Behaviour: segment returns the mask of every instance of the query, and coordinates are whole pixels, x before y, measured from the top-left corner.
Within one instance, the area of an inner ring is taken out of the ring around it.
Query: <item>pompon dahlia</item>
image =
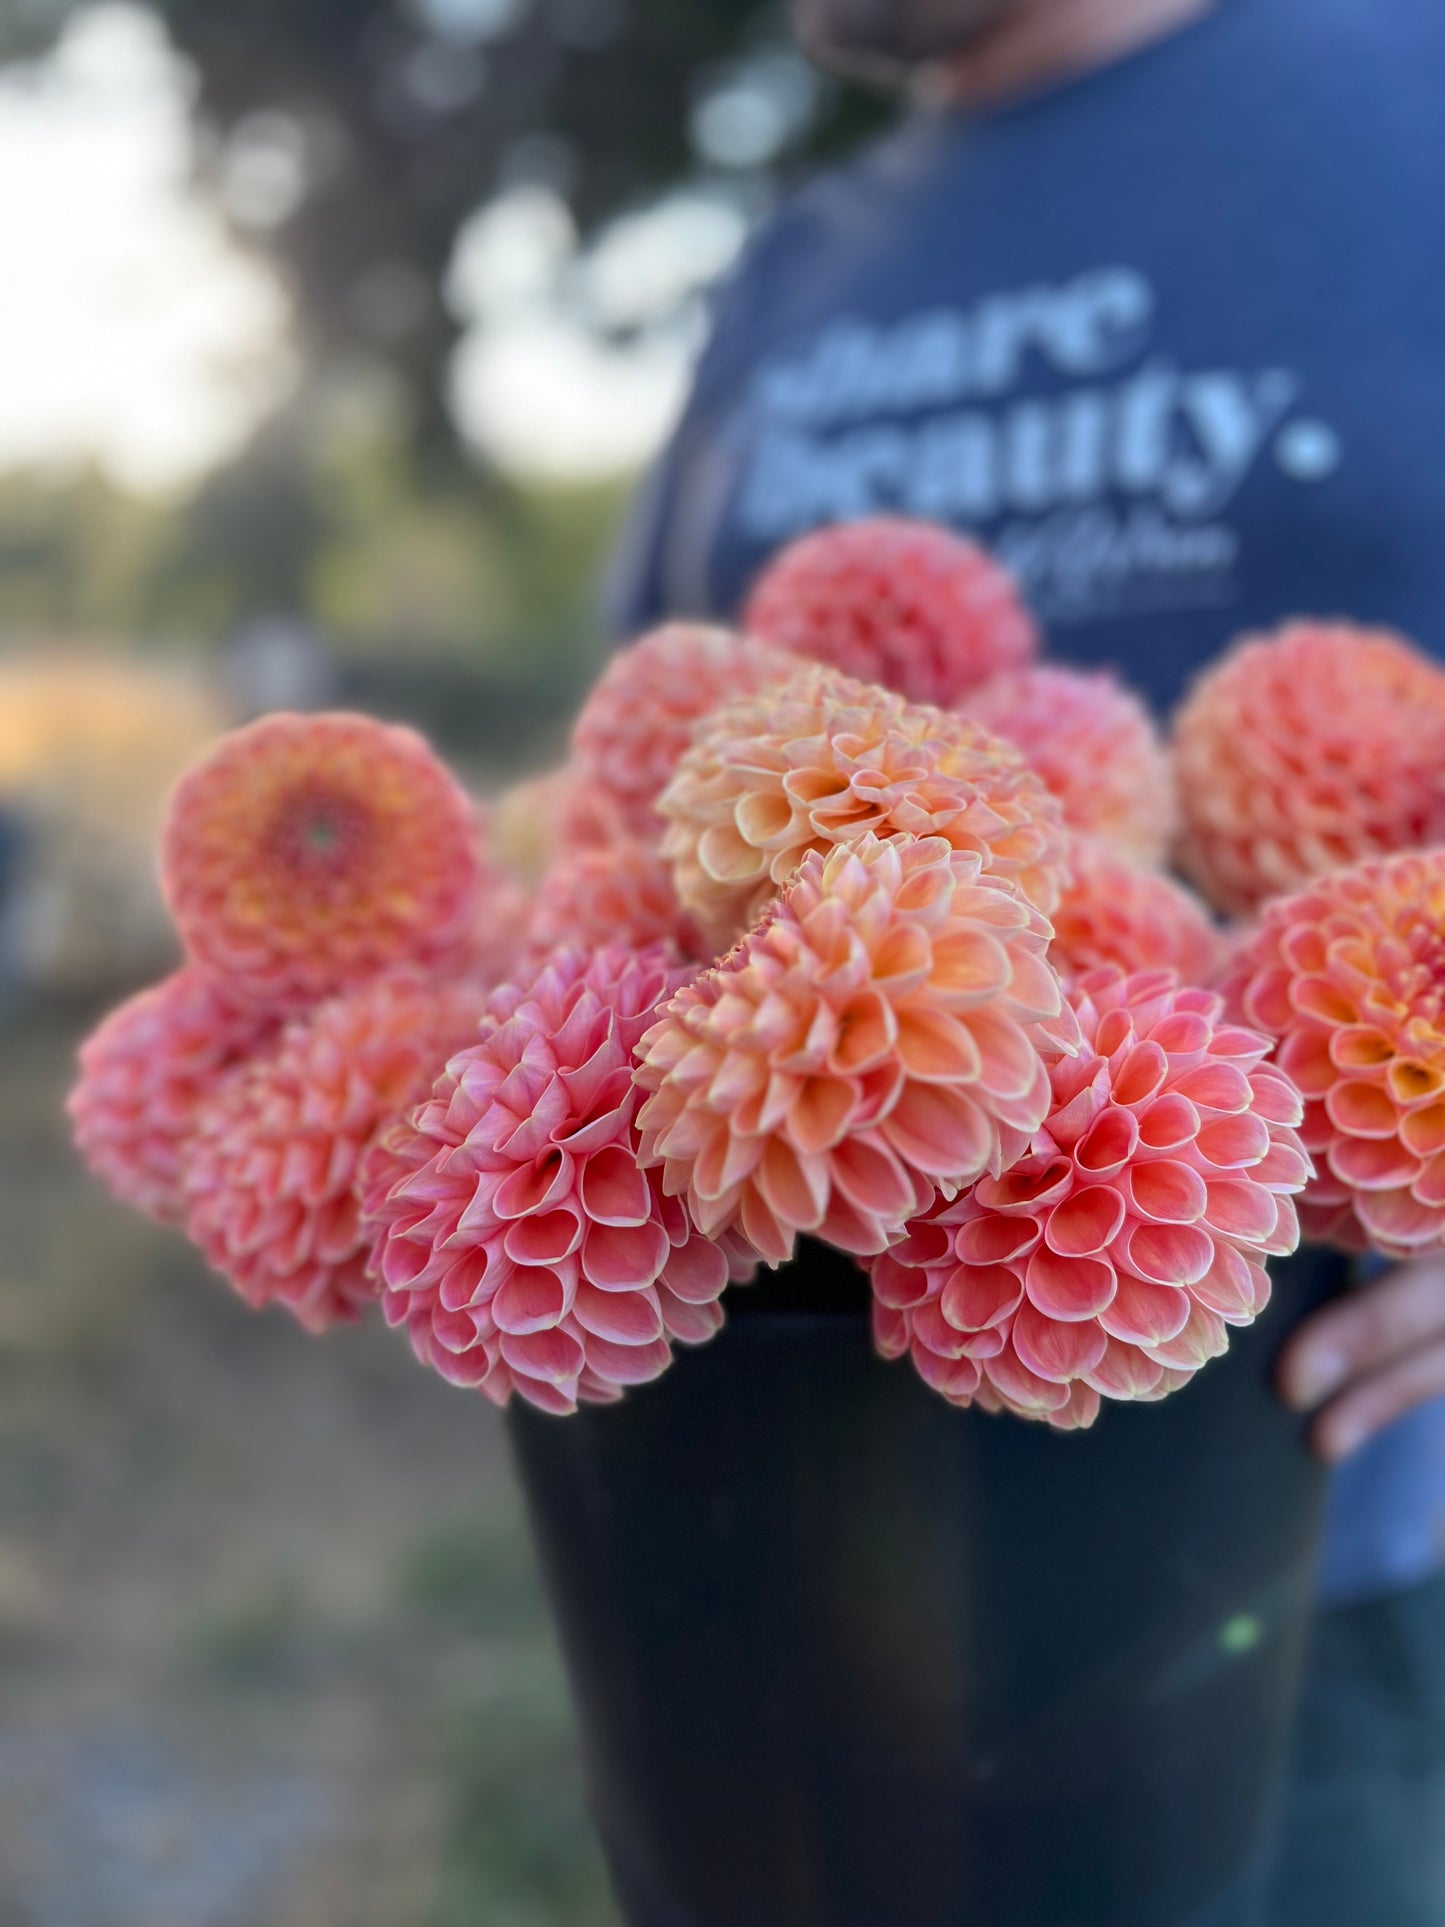
[[[1299,889],[1313,877],[1365,859],[1445,839],[1445,674],[1401,637],[1340,623],[1295,622],[1270,635],[1245,638],[1197,682],[1174,720],[1174,755],[1184,814],[1181,858],[1185,868],[1217,908],[1247,915],[1271,896]]]
[[[1049,1084],[1042,1053],[1072,1046],[1073,1026],[1057,975],[1045,960],[1050,926],[1015,888],[982,871],[978,854],[954,850],[943,837],[880,839],[866,833],[846,847],[811,853],[772,912],[722,963],[677,992],[639,1046],[636,1081],[651,1094],[640,1115],[643,1162],[661,1166],[666,1193],[685,1197],[692,1221],[711,1236],[734,1230],[768,1263],[789,1259],[798,1233],[811,1233],[853,1254],[880,1252],[941,1188],[948,1192],[1012,1161],[1047,1113]]]
[[[234,992],[270,1009],[295,1010],[399,963],[440,963],[470,940],[483,880],[477,823],[468,797],[419,735],[360,715],[277,713],[235,732],[182,778],[172,796],[162,834],[162,882],[191,959],[224,980]]]
[[[1016,746],[1062,805],[1064,821],[1073,829],[1111,844],[1142,865],[1158,866],[1164,859],[1177,828],[1178,806],[1170,757],[1144,704],[1108,671],[1083,671],[1052,664],[1038,664],[997,676],[969,694],[961,705],[966,714]]]
[[[113,1010],[79,1048],[80,1075],[66,1103],[77,1145],[90,1169],[119,1200],[161,1221],[180,1223],[187,1211],[180,1174],[199,1110],[234,1066],[264,1050],[279,1033],[279,1021],[233,1002],[205,974],[185,967]]]
[[[1445,1248],[1445,850],[1436,849],[1370,862],[1317,881],[1301,894],[1267,905],[1258,928],[1230,965],[1224,991],[1244,1019],[1277,1039],[1277,1061],[1306,1097],[1304,1140],[1318,1168],[1301,1205],[1307,1235],[1355,1250],[1369,1246],[1401,1260]]]
[[[278,1301],[313,1333],[355,1318],[378,1294],[367,1273],[375,1234],[360,1219],[359,1174],[364,1157],[383,1130],[426,1098],[449,1055],[474,1036],[484,994],[467,983],[436,983],[413,971],[398,971],[331,1000],[287,1025],[273,1055],[233,1072],[202,1111],[185,1172],[189,1235],[256,1309]]]
[[[624,833],[655,843],[662,830],[655,812],[656,800],[669,781],[699,719],[730,698],[759,691],[797,671],[799,664],[782,650],[722,628],[674,622],[654,630],[617,654],[588,697],[572,731],[576,782],[564,814],[570,845],[581,839],[572,831],[596,822],[601,803],[612,804]]]
[[[602,849],[585,849],[561,861],[543,878],[530,924],[529,943],[534,951],[545,952],[567,942],[589,948],[616,941],[640,950],[659,941],[673,945],[681,956],[703,961],[712,959],[695,923],[681,907],[675,891],[671,868],[651,845],[626,838]]]
[[[754,922],[812,848],[823,850],[866,834],[942,835],[956,848],[977,853],[988,871],[1016,883],[1047,916],[1056,902],[1064,871],[1066,845],[1058,804],[1015,749],[964,716],[921,705],[816,664],[779,687],[726,704],[702,725],[657,806],[669,822],[661,849],[673,866],[679,896],[719,952]]]
[[[1179,988],[1173,974],[1102,971],[1081,979],[1068,993],[1084,1039],[1081,1054],[1051,1064],[1052,1107],[1026,1158],[914,1221],[902,1242],[872,1261],[875,1343],[885,1358],[909,1356],[927,1383],[955,1403],[1009,1411],[1067,1428],[1092,1424],[1101,1399],[1155,1399],[1177,1388],[1227,1345],[1227,1326],[1249,1324],[1269,1298],[1265,1258],[1294,1250],[1300,1233],[1292,1199],[1310,1172],[1296,1129],[1303,1103],[1289,1079],[1267,1062],[1268,1038],[1222,1021],[1223,1001],[1201,990]]]
[[[1029,661],[1038,647],[1038,633],[1010,575],[977,544],[938,526],[891,516],[836,525],[804,536],[782,551],[761,574],[746,603],[743,626],[751,633],[866,682],[879,683],[912,701],[950,707],[986,678]]]
[[[719,1299],[730,1278],[748,1273],[739,1247],[711,1242],[693,1229],[681,1204],[638,1167],[633,1050],[657,1007],[687,978],[660,945],[640,953],[613,943],[589,953],[571,946],[555,951],[531,981],[505,986],[490,998],[480,1040],[456,1056],[408,1128],[393,1130],[373,1158],[367,1192],[388,1321],[407,1326],[417,1356],[454,1383],[478,1386],[500,1405],[516,1393],[547,1411],[571,1412],[579,1401],[605,1401],[660,1374],[671,1360],[671,1342],[702,1343],[722,1325]]]
[[[1225,939],[1205,905],[1194,893],[1161,872],[1136,866],[1111,847],[1090,838],[1076,837],[1071,846],[1070,880],[1052,917],[1055,935],[1049,958],[1066,977],[1110,966],[1126,971],[1173,969],[1185,983],[1210,984],[1225,960]]]

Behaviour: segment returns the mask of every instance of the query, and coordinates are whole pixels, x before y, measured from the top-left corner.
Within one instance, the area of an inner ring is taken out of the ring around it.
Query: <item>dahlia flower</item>
[[[571,1412],[580,1400],[604,1401],[661,1373],[671,1360],[671,1341],[702,1343],[722,1325],[719,1299],[730,1277],[746,1273],[738,1246],[712,1242],[693,1229],[681,1204],[638,1167],[633,1050],[657,1007],[687,978],[660,946],[639,952],[611,943],[591,952],[564,946],[553,953],[530,982],[505,986],[491,996],[479,1041],[456,1055],[409,1127],[391,1131],[372,1157],[366,1193],[388,1321],[406,1325],[418,1357],[455,1383],[478,1386],[500,1405],[516,1393],[546,1411]]]
[[[574,786],[564,814],[567,846],[575,848],[601,807],[611,804],[623,832],[642,840],[656,842],[662,830],[655,812],[656,800],[669,781],[699,719],[730,698],[759,691],[798,670],[798,662],[782,650],[722,628],[674,622],[654,630],[615,656],[582,707],[573,730]]]
[[[811,848],[824,850],[868,832],[943,836],[956,848],[977,853],[988,871],[1015,882],[1047,916],[1057,900],[1066,855],[1059,806],[1017,751],[965,717],[924,706],[814,664],[780,687],[725,705],[702,725],[657,806],[669,821],[661,849],[673,864],[678,893],[717,950],[722,950],[757,918]]]
[[[162,881],[190,957],[242,996],[268,1009],[295,1010],[399,963],[428,965],[448,959],[470,937],[483,880],[477,825],[469,799],[416,733],[352,714],[301,715],[279,712],[234,733],[182,778],[171,798],[162,835]]]
[[[1181,857],[1186,869],[1217,908],[1247,914],[1271,896],[1299,889],[1313,877],[1367,858],[1445,839],[1445,674],[1400,637],[1343,624],[1296,622],[1271,635],[1244,639],[1196,684],[1175,719],[1174,754],[1184,813]]]
[[[1071,844],[1070,878],[1052,918],[1055,933],[1049,959],[1067,977],[1110,965],[1126,971],[1173,969],[1185,983],[1210,983],[1223,963],[1225,941],[1200,898],[1162,872],[1136,867],[1114,848],[1085,837],[1076,837]]]
[[[256,1309],[279,1301],[311,1332],[355,1318],[378,1294],[367,1274],[374,1235],[360,1217],[359,1174],[365,1155],[385,1128],[426,1098],[449,1055],[475,1034],[483,993],[464,983],[437,983],[406,969],[380,977],[288,1023],[275,1053],[232,1072],[202,1111],[185,1170],[189,1233],[211,1262]]]
[[[1224,990],[1244,1019],[1277,1039],[1277,1061],[1305,1095],[1304,1141],[1318,1169],[1301,1205],[1306,1234],[1356,1250],[1368,1246],[1401,1260],[1445,1248],[1445,850],[1435,849],[1373,861],[1317,881],[1298,895],[1266,906],[1260,925],[1230,966]]]
[[[1080,1054],[1051,1064],[1052,1105],[1026,1156],[950,1203],[940,1201],[909,1226],[902,1241],[872,1261],[875,1343],[885,1358],[909,1356],[927,1383],[955,1403],[1010,1411],[1067,1428],[1092,1424],[1101,1398],[1154,1400],[1177,1388],[1226,1347],[1228,1326],[1249,1324],[1269,1298],[1265,1258],[1294,1250],[1300,1233],[1292,1199],[1310,1172],[1296,1129],[1303,1104],[1290,1080],[1267,1062],[1268,1038],[1222,1021],[1223,1001],[1199,989],[1180,989],[1172,973],[1099,971],[1080,980],[1068,993],[1084,1042]]]
[[[650,1095],[639,1116],[643,1163],[662,1167],[665,1193],[685,1197],[692,1221],[710,1237],[735,1230],[770,1264],[787,1260],[801,1231],[853,1253],[880,1252],[934,1196],[1006,1167],[1024,1147],[1048,1110],[1049,1082],[1042,1053],[1071,1047],[1073,1028],[1056,974],[1045,960],[1050,926],[1014,887],[983,871],[978,854],[954,849],[944,837],[880,839],[866,832],[847,846],[810,854],[770,915],[722,963],[679,990],[640,1043],[636,1080]]]
[[[960,705],[969,716],[1016,746],[1061,804],[1067,826],[1112,845],[1141,865],[1162,864],[1176,829],[1177,801],[1170,758],[1144,705],[1108,671],[1087,672],[1051,664],[1039,664],[999,675],[970,693]]]
[[[879,683],[912,701],[950,707],[988,677],[1027,662],[1037,650],[1038,633],[1010,575],[974,542],[934,525],[880,516],[822,529],[793,542],[770,563],[753,587],[743,616],[746,630],[803,656],[818,659],[861,681]]]
[[[624,838],[603,849],[584,849],[561,861],[542,879],[528,934],[532,949],[544,952],[566,942],[588,947],[615,941],[639,949],[661,940],[673,944],[681,955],[701,961],[711,956],[691,918],[683,911],[675,891],[671,868],[650,844]]]
[[[236,1004],[204,974],[185,967],[113,1010],[79,1048],[80,1075],[66,1103],[76,1143],[91,1171],[121,1201],[161,1221],[180,1223],[186,1209],[180,1174],[198,1111],[233,1067],[265,1049],[279,1031],[278,1021]]]

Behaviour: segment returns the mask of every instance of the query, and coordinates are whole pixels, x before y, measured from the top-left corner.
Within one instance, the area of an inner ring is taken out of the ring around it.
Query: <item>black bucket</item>
[[[578,1707],[595,1815],[630,1927],[1242,1927],[1256,1921],[1311,1605],[1325,1477],[1269,1386],[1273,1360],[1291,1323],[1338,1280],[1337,1268],[1314,1259],[1279,1266],[1271,1309],[1189,1387],[1159,1405],[1109,1406],[1085,1435],[949,1407],[904,1364],[884,1365],[871,1352],[862,1279],[848,1262],[815,1247],[779,1276],[730,1295],[731,1320],[719,1338],[619,1404],[560,1421],[516,1407],[510,1428]]]

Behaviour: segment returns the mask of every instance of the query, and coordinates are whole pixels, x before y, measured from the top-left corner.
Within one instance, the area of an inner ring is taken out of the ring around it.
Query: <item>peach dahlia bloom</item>
[[[1244,1019],[1277,1038],[1277,1061],[1306,1097],[1303,1137],[1318,1167],[1301,1206],[1307,1234],[1354,1249],[1370,1246],[1399,1259],[1445,1248],[1445,850],[1435,849],[1369,862],[1317,881],[1297,896],[1266,905],[1259,928],[1234,960],[1224,988]]]
[[[1186,983],[1210,984],[1224,962],[1225,938],[1196,894],[1160,871],[1137,867],[1111,846],[1080,836],[1071,845],[1070,878],[1052,918],[1055,935],[1049,958],[1066,977],[1113,965],[1127,972],[1171,968]]]
[[[359,1187],[362,1160],[383,1131],[426,1097],[448,1056],[474,1035],[483,995],[471,984],[435,982],[407,969],[374,979],[361,989],[337,996],[287,1025],[275,1053],[232,1072],[202,1111],[185,1170],[189,1235],[254,1308],[280,1302],[311,1332],[355,1318],[378,1294],[368,1275],[374,1233],[361,1222]]]
[[[493,993],[478,1042],[453,1057],[429,1101],[379,1146],[368,1173],[367,1218],[378,1229],[377,1260],[388,1322],[406,1325],[417,1356],[455,1384],[478,1386],[499,1405],[515,1393],[548,1412],[571,1412],[582,1401],[607,1401],[661,1373],[671,1361],[671,1342],[702,1343],[723,1323],[718,1301],[730,1278],[747,1274],[739,1251],[701,1237],[655,1176],[639,1170],[632,1051],[656,1009],[690,973],[673,967],[661,945],[641,952],[611,943],[592,952],[563,946],[531,978]]]
[[[400,963],[433,964],[447,959],[470,940],[483,880],[477,823],[470,801],[420,735],[360,715],[277,713],[233,733],[182,778],[170,801],[161,841],[161,880],[191,959],[223,980],[235,993],[269,1009],[294,1010]]]
[[[872,1261],[875,1342],[885,1358],[909,1356],[927,1383],[955,1403],[1009,1411],[1066,1428],[1091,1425],[1103,1398],[1153,1400],[1177,1388],[1227,1346],[1227,1327],[1251,1322],[1270,1295],[1265,1259],[1294,1250],[1300,1233],[1292,1200],[1310,1171],[1297,1131],[1302,1101],[1287,1077],[1266,1062],[1269,1039],[1222,1020],[1223,1002],[1205,991],[1179,988],[1173,974],[1102,971],[1081,979],[1068,993],[1084,1040],[1080,1054],[1051,1064],[1052,1108],[1024,1158],[950,1203],[939,1202],[909,1227],[903,1241]]]
[[[573,730],[573,788],[563,811],[564,843],[600,840],[586,832],[598,822],[600,809],[610,805],[624,834],[655,843],[662,830],[654,809],[701,717],[732,697],[759,691],[794,672],[799,664],[784,651],[720,627],[678,622],[659,627],[616,654],[584,703]]]
[[[800,655],[818,659],[862,681],[879,683],[912,701],[950,707],[990,675],[1026,663],[1036,652],[1039,635],[1010,575],[976,543],[935,525],[894,517],[874,517],[822,529],[794,541],[768,565],[751,591],[744,614],[744,628]]]
[[[1181,858],[1185,868],[1217,908],[1246,915],[1274,895],[1299,889],[1317,874],[1445,838],[1445,673],[1399,636],[1343,624],[1297,621],[1270,635],[1245,638],[1198,680],[1174,720],[1174,754],[1184,813]]]
[[[941,837],[880,839],[866,832],[847,846],[810,854],[772,912],[723,962],[678,991],[640,1043],[636,1079],[650,1095],[639,1116],[643,1162],[661,1168],[666,1195],[685,1197],[692,1221],[710,1237],[734,1230],[769,1264],[789,1259],[798,1233],[810,1233],[850,1253],[880,1252],[941,1188],[949,1194],[987,1170],[999,1171],[1022,1149],[1046,1113],[1050,1088],[1043,1053],[1071,1047],[1073,1028],[1056,974],[1045,960],[1050,926],[1018,891]]]
[[[1064,820],[1072,829],[1109,843],[1141,865],[1157,866],[1164,860],[1177,826],[1178,805],[1170,757],[1144,704],[1108,671],[1084,671],[1053,664],[1037,664],[997,676],[969,694],[961,705],[966,714],[1016,746],[1062,804]]]
[[[161,1221],[180,1223],[186,1213],[181,1171],[199,1111],[227,1073],[244,1060],[263,1051],[279,1033],[278,1021],[232,1001],[214,982],[193,968],[184,968],[114,1009],[85,1041],[79,1051],[80,1075],[66,1102],[76,1143],[92,1173],[121,1201]]]
[[[965,717],[908,701],[815,664],[764,695],[737,699],[703,722],[658,805],[668,822],[662,852],[673,864],[679,896],[719,952],[755,921],[811,849],[824,850],[867,833],[942,836],[955,848],[976,853],[988,872],[1014,882],[1047,916],[1056,902],[1064,871],[1065,842],[1058,804],[1016,750]]]

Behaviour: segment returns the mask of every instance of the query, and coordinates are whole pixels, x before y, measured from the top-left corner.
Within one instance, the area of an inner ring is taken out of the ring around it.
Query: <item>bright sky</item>
[[[159,490],[183,482],[228,452],[279,391],[285,377],[285,305],[273,278],[229,243],[219,217],[188,186],[187,76],[149,16],[133,8],[106,5],[78,18],[50,60],[0,77],[0,465],[65,464],[93,457],[133,487]]]
[[[286,301],[262,254],[243,252],[208,199],[191,184],[190,75],[152,16],[135,4],[102,4],[78,16],[49,60],[0,75],[0,468],[95,459],[131,487],[158,491],[184,484],[227,456],[284,391],[289,374]],[[464,435],[507,469],[545,479],[590,479],[634,468],[655,450],[680,406],[698,335],[694,292],[730,262],[743,238],[744,217],[724,199],[686,193],[617,223],[583,256],[562,201],[542,188],[514,190],[470,221],[460,239],[447,293],[466,331],[451,374],[453,407]],[[269,150],[237,185],[271,194]]]

